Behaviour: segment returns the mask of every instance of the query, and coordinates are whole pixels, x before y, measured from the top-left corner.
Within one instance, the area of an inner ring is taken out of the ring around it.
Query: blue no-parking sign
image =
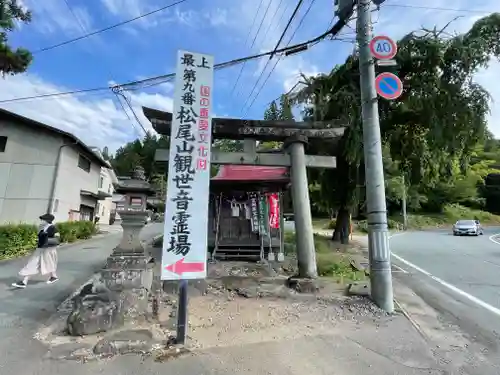
[[[401,80],[395,75],[391,73],[386,72],[378,75],[375,80],[376,91],[378,95],[385,99],[392,100],[397,99],[401,95],[403,90],[403,86]]]

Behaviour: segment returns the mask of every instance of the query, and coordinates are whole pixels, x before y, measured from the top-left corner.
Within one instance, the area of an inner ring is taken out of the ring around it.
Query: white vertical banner
[[[208,219],[212,125],[211,111],[213,96],[212,90],[213,84],[214,60],[213,56],[184,51],[178,51],[174,98],[174,106],[171,127],[170,148],[162,260],[162,280],[198,279],[206,278]]]

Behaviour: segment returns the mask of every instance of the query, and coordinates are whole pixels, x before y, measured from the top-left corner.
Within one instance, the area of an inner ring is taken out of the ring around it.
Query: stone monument
[[[153,280],[154,260],[145,250],[140,240],[140,232],[145,225],[147,216],[146,205],[147,197],[153,195],[154,191],[145,179],[143,167],[137,167],[134,171],[132,178],[120,181],[115,188],[116,192],[124,195],[124,203],[117,211],[122,220],[123,234],[121,241],[107,260],[105,267],[101,271],[99,281],[85,286],[80,294],[74,300],[73,310],[68,319],[68,332],[75,336],[92,334],[105,331],[123,325],[127,318],[137,319],[144,316],[148,311],[148,302]]]

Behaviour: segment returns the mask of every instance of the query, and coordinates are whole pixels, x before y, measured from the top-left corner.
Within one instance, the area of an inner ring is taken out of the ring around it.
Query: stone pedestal
[[[144,254],[144,248],[141,243],[140,238],[140,231],[144,228],[147,215],[146,211],[120,211],[119,214],[122,220],[121,225],[123,229],[123,235],[120,244],[112,251],[115,253],[125,254],[126,253],[133,253]]]
[[[155,264],[154,260],[150,255],[146,254],[139,237],[141,230],[145,226],[146,211],[126,211],[119,213],[122,219],[123,235],[121,242],[113,251],[111,255],[107,260],[105,267],[101,270],[99,282],[86,285],[79,296],[75,297],[73,310],[68,318],[67,324],[70,335],[77,336],[93,334],[107,331],[121,326],[129,319],[135,319],[146,316],[149,310],[149,295],[152,289],[154,268]]]
[[[107,289],[118,295],[122,305],[123,313],[125,318],[129,317],[136,318],[148,312],[148,295],[152,288],[155,261],[149,254],[146,254],[140,239],[140,234],[145,225],[147,214],[145,211],[128,211],[118,212],[122,219],[123,235],[120,244],[114,249],[112,254],[107,260],[106,266],[101,271],[101,280]]]
[[[107,289],[116,295],[120,302],[124,318],[137,318],[144,315],[148,312],[149,302],[148,297],[152,287],[154,262],[152,259],[144,255],[129,255],[113,254],[108,259],[105,268],[101,270],[101,281]]]

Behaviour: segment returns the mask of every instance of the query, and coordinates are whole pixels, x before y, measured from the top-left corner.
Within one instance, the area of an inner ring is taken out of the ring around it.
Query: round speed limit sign
[[[377,59],[384,60],[389,60],[393,58],[397,53],[397,44],[390,38],[386,36],[376,36],[371,40],[369,45],[372,56]]]

